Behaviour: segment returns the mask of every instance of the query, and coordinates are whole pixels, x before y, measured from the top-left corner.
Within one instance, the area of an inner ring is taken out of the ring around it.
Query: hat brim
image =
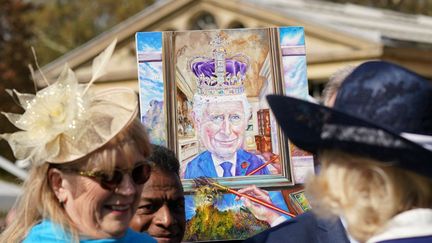
[[[369,157],[390,165],[404,168],[429,177],[432,175],[432,168],[429,161],[432,157],[432,152],[420,145],[407,139],[388,129],[365,120],[343,112],[320,105],[291,97],[276,95],[270,95],[266,98],[280,126],[290,141],[300,148],[313,153],[316,153],[321,150],[332,149],[338,150],[362,156]]]

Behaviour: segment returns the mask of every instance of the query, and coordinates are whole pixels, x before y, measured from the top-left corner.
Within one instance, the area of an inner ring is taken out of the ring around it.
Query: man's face
[[[185,226],[185,219],[184,196],[182,186],[179,178],[175,173],[162,171],[156,168],[152,172],[150,178],[144,185],[137,211],[136,212],[130,223],[131,228],[141,232],[146,231],[160,243],[165,242],[181,242],[184,234]]]
[[[243,104],[241,101],[226,101],[222,102],[210,102],[204,107],[201,119],[197,124],[200,132],[200,138],[205,147],[214,155],[222,159],[228,159],[232,158],[238,149],[242,146],[244,139],[244,133],[246,126],[246,119]]]

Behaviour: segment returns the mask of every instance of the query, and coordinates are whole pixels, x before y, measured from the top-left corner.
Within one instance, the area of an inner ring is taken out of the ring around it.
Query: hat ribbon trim
[[[400,139],[396,139],[392,136],[384,131],[379,129],[363,127],[354,126],[350,126],[330,124],[324,124],[321,134],[321,139],[326,140],[335,140],[361,143],[379,146],[386,147],[390,147],[403,148],[407,146]]]
[[[425,148],[431,151],[432,151],[432,136],[420,134],[410,133],[401,133],[400,135],[405,138],[416,143],[421,145]]]

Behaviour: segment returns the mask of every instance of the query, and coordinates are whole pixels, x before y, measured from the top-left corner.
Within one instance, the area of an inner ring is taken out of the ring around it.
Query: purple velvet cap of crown
[[[202,61],[196,62],[191,65],[191,69],[195,76],[200,77],[202,76],[207,77],[211,79],[216,77],[215,68],[215,60],[208,60],[206,61]],[[240,77],[244,77],[246,73],[247,69],[247,65],[246,63],[231,59],[226,59],[225,62],[225,75],[226,77],[230,76],[231,77],[235,76],[240,75]],[[217,84],[213,84],[211,85],[215,85]]]

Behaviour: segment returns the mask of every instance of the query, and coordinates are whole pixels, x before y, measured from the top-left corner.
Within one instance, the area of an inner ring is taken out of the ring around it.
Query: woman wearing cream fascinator
[[[0,236],[0,242],[119,242],[127,241],[136,242],[154,242],[150,236],[130,230],[128,225],[135,212],[143,184],[148,180],[151,168],[146,159],[151,151],[145,130],[136,118],[138,101],[134,91],[126,88],[117,88],[96,92],[91,89],[92,83],[104,74],[106,66],[113,52],[116,42],[114,40],[93,62],[91,79],[88,84],[79,84],[73,71],[66,65],[58,80],[35,94],[23,94],[16,91],[8,92],[17,98],[20,104],[26,111],[22,114],[3,113],[20,131],[9,134],[1,134],[1,138],[7,140],[13,151],[16,158],[30,161],[31,165],[28,177],[23,184],[23,193],[16,205],[16,218]]]

